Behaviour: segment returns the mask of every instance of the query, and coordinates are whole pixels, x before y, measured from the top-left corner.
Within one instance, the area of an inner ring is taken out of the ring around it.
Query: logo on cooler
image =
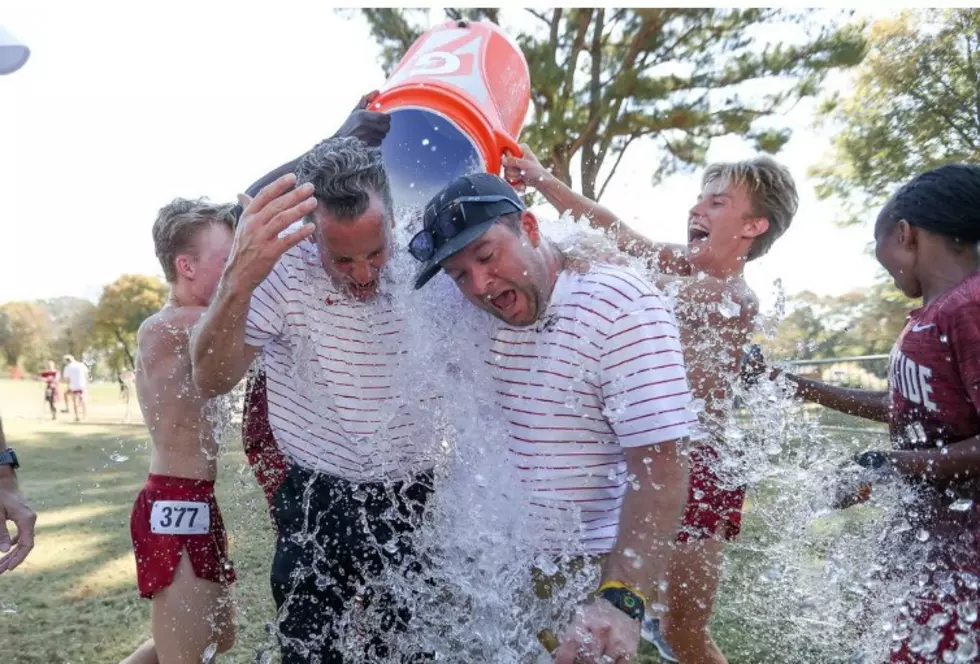
[[[449,29],[433,32],[410,59],[392,75],[381,91],[385,91],[414,78],[420,77],[437,80],[461,88],[475,100],[485,104],[489,99],[489,92],[476,64],[484,39],[482,34],[463,29]]]

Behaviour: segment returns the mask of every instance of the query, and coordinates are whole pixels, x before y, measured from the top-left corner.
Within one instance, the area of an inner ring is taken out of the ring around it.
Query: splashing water
[[[569,565],[584,554],[578,539],[578,514],[556,510],[538,519],[528,519],[530,494],[511,470],[505,421],[495,405],[495,389],[486,362],[494,320],[465,301],[448,278],[440,274],[419,292],[411,288],[417,266],[402,248],[418,227],[418,211],[407,211],[398,220],[396,246],[380,295],[405,321],[392,399],[383,405],[386,422],[408,407],[425,425],[418,434],[435,464],[435,486],[420,527],[411,535],[412,558],[389,566],[361,592],[385,588],[405,602],[413,617],[405,633],[388,630],[381,637],[392,653],[385,661],[408,661],[424,652],[438,661],[514,663],[533,661],[544,654],[536,636],[544,627],[559,631],[575,606],[596,584],[596,568]],[[869,503],[841,512],[832,509],[843,463],[870,441],[831,435],[780,383],[762,382],[755,390],[734,389],[741,407],[720,418],[705,417],[709,429],[719,433],[717,473],[725,487],[750,486],[743,534],[726,548],[726,571],[713,625],[717,638],[739,647],[725,652],[731,661],[783,662],[882,661],[893,644],[904,640],[925,652],[934,647],[936,625],[918,631],[898,617],[926,543],[908,540],[916,529],[900,518],[907,491],[902,485],[876,485]],[[382,615],[353,603],[344,620],[343,649],[352,657],[361,658],[365,633],[381,631]],[[584,253],[593,260],[610,246],[584,224],[566,217],[541,223],[544,233],[562,246],[581,246],[576,237],[585,235],[596,241]],[[311,370],[309,343],[293,359],[300,379],[316,386],[315,399],[327,407],[335,396]],[[542,576],[564,575],[567,583],[543,600],[535,591]],[[385,433],[359,441],[387,455],[397,447]],[[229,411],[232,398],[215,414],[214,429],[227,431],[237,414]],[[953,661],[973,661],[976,640],[963,639]],[[905,567],[884,575],[900,546]],[[735,303],[723,301],[721,315],[738,316]],[[759,327],[770,339],[776,327],[770,319]],[[546,542],[540,537],[545,528],[563,535]],[[571,397],[563,403],[572,413],[582,404]],[[976,614],[976,606],[960,609],[961,620]],[[610,402],[610,418],[626,405]],[[665,287],[667,299],[677,299],[677,289]],[[707,346],[702,352],[728,352]],[[950,510],[969,510],[955,502]]]
[[[875,441],[843,436],[820,427],[819,416],[792,398],[784,382],[763,381],[749,392],[737,384],[730,393],[738,405],[721,418],[701,412],[701,421],[716,436],[714,444],[718,457],[712,466],[725,488],[749,487],[742,535],[726,547],[726,569],[711,631],[725,643],[729,661],[834,662],[853,655],[855,661],[883,661],[893,643],[911,637],[904,625],[891,623],[914,585],[911,581],[924,564],[928,537],[908,540],[913,529],[902,517],[904,505],[911,499],[910,489],[899,483],[876,484],[870,502],[843,512],[833,509],[842,475],[852,455],[872,445],[888,447],[885,435]],[[600,233],[566,217],[554,223],[541,224],[546,235],[595,258],[612,249],[611,242],[603,246]],[[707,334],[695,341],[694,352],[722,364],[732,361],[728,349]],[[786,309],[781,284],[777,282],[778,300],[775,316],[760,321],[759,332],[771,340]],[[667,279],[660,287],[675,309],[679,306],[680,281]],[[739,316],[741,307],[727,298],[714,306],[723,318]],[[630,267],[642,274],[648,272],[640,260],[630,259]],[[920,636],[921,647],[931,648],[935,638],[932,634]],[[968,510],[970,506],[954,504],[953,510]]]

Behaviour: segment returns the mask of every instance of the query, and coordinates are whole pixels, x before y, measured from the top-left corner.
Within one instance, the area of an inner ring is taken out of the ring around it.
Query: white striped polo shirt
[[[381,295],[369,302],[355,301],[336,288],[324,272],[315,243],[306,240],[284,254],[267,279],[254,291],[246,326],[246,344],[260,348],[266,376],[269,418],[278,446],[296,464],[357,482],[397,480],[432,467],[433,431],[428,431],[423,418],[412,415],[423,395],[406,396],[403,378],[398,377],[400,360],[404,357],[404,317],[392,297]]]
[[[495,333],[489,360],[497,393],[511,432],[510,456],[531,492],[532,518],[545,518],[554,511],[580,513],[582,546],[589,552],[609,552],[617,535],[619,515],[628,482],[623,448],[651,445],[694,435],[697,419],[686,375],[679,335],[673,312],[664,295],[629,269],[604,265],[595,267],[587,274],[560,272],[547,310],[534,326],[519,328],[503,326]],[[553,533],[554,540],[567,540],[568,533]],[[543,531],[555,530],[542,521]]]

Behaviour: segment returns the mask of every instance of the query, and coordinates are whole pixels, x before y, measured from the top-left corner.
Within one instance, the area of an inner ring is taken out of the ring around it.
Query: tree
[[[764,121],[798,98],[813,95],[828,70],[859,63],[864,54],[863,26],[816,25],[811,11],[794,14],[774,9],[725,9],[655,8],[647,9],[558,9],[546,10],[525,9],[523,25],[504,26],[519,42],[530,68],[533,118],[521,135],[556,176],[571,186],[572,158],[580,152],[581,192],[592,199],[600,199],[628,147],[638,140],[656,140],[664,155],[654,174],[654,181],[677,170],[690,170],[703,164],[711,138],[732,134],[752,139],[760,150],[776,153],[789,138],[789,130]],[[382,48],[382,66],[388,75],[420,33],[430,10],[412,9],[363,9],[372,34]],[[499,9],[446,9],[448,18],[500,22]],[[807,33],[798,44],[768,44],[759,38],[763,33],[785,35],[790,25]],[[605,164],[606,174],[601,184],[598,177]]]
[[[68,355],[80,358],[93,347],[95,340],[95,314],[96,308],[89,300],[72,297],[59,297],[42,302],[48,313],[52,324],[53,332],[50,345],[53,357],[58,358]]]
[[[157,277],[137,274],[128,274],[120,277],[113,283],[105,286],[95,312],[95,333],[101,347],[109,353],[109,361],[115,370],[122,368],[124,362],[130,369],[135,368],[134,357],[136,342],[136,334],[142,322],[162,307],[168,295],[168,286]]]
[[[868,211],[882,205],[895,188],[921,172],[950,162],[975,161],[980,157],[980,9],[945,9],[904,11],[897,18],[877,22],[870,30],[868,55],[859,68],[851,93],[827,99],[821,110],[823,120],[841,128],[825,161],[810,171],[819,181],[816,192],[823,198],[836,197],[846,209],[845,224],[857,223]]]
[[[51,328],[47,312],[43,307],[36,303],[19,301],[21,302],[8,302],[0,307],[0,345],[9,366],[17,367],[24,363],[26,369],[31,372],[38,370],[47,351]]]
[[[774,339],[767,343],[769,353],[780,359],[807,359],[884,354],[889,352],[905,323],[907,314],[915,304],[899,292],[890,279],[881,278],[871,288],[855,291],[839,296],[818,296],[809,292],[802,292],[789,300],[790,311],[780,323]]]

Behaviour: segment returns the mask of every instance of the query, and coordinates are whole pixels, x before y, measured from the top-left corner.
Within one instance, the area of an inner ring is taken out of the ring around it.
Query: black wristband
[[[609,587],[601,590],[595,595],[604,599],[633,619],[642,622],[645,615],[645,607],[644,600],[638,595],[627,588],[619,587]]]

